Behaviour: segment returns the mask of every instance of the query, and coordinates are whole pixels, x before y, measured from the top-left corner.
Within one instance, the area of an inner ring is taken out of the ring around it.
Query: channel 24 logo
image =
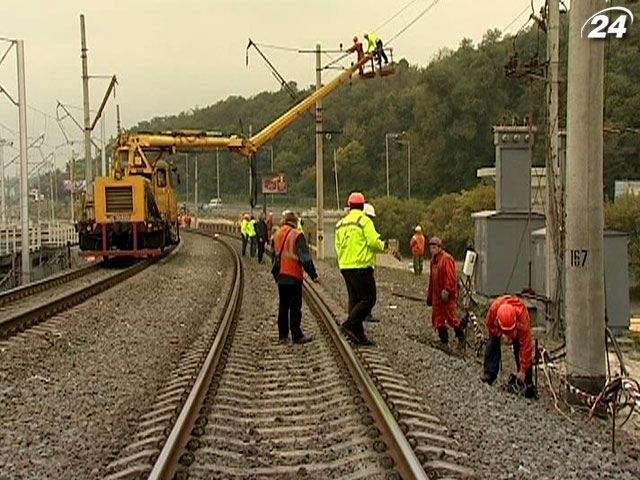
[[[632,25],[634,21],[633,13],[627,8],[619,6],[613,6],[602,10],[591,16],[583,25],[581,31],[581,37],[583,37],[586,26],[591,28],[586,38],[593,39],[604,39],[609,35],[618,38],[622,38],[627,31],[627,23],[628,19]],[[610,17],[605,12],[613,11],[622,12],[616,18]]]

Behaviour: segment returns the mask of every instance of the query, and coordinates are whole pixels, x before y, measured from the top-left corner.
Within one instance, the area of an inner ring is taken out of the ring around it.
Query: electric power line
[[[528,4],[511,22],[504,27],[501,31],[503,34],[507,32],[510,27],[516,22],[531,8]]]
[[[422,11],[412,20],[404,27],[386,42],[387,45],[397,38],[401,35],[412,26],[421,18],[440,2],[440,0],[434,0]]]
[[[418,1],[419,0],[411,0],[397,11],[396,13],[380,25],[375,28],[374,31],[377,31],[381,29],[393,20],[398,16],[405,10],[410,6]]]

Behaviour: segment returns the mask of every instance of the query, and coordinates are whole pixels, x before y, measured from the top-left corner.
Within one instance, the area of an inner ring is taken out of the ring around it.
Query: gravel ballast
[[[638,452],[627,435],[618,436],[618,455],[611,453],[609,430],[610,424],[596,420],[586,424],[586,413],[573,414],[574,426],[560,415],[546,397],[533,402],[503,391],[496,385],[491,387],[480,382],[481,364],[470,354],[464,359],[449,355],[424,343],[436,339],[431,326],[431,312],[425,303],[397,297],[392,292],[425,298],[427,276],[416,277],[408,271],[378,268],[376,274],[378,299],[372,315],[381,323],[365,323],[366,332],[388,356],[394,368],[408,377],[421,393],[428,409],[441,419],[470,458],[479,478],[514,479],[640,479]],[[347,295],[343,280],[334,262],[326,261],[318,265],[323,290],[346,309]],[[503,372],[498,382],[503,382],[510,371]],[[508,350],[503,350],[504,360],[510,362]]]
[[[64,321],[56,321],[55,331],[37,328],[13,340],[0,354],[0,478],[97,478],[100,470],[128,443],[141,415],[155,395],[167,372],[171,370],[206,316],[216,315],[218,304],[229,287],[230,257],[225,248],[208,238],[186,234],[179,251],[116,287],[60,315]]]

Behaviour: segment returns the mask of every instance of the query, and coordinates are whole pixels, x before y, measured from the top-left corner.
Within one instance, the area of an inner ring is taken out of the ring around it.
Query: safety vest
[[[297,255],[296,244],[298,237],[300,233],[289,225],[285,223],[277,232],[274,242],[274,253],[277,254],[281,252],[280,257],[280,275],[284,275],[292,277],[300,281],[303,281],[303,269]],[[286,238],[286,245],[282,246]]]
[[[243,218],[241,222],[241,234],[247,236],[248,236],[248,230],[247,230],[249,222],[248,220]]]
[[[251,219],[248,223],[247,228],[247,234],[249,237],[253,237],[256,236],[256,232],[255,227],[256,221],[255,219]]]
[[[372,33],[368,33],[368,41],[367,54],[371,51],[376,49],[379,38],[376,34]]]
[[[296,228],[299,233],[304,233],[301,219],[298,219],[297,226],[297,228]]]
[[[371,219],[365,215],[362,210],[353,209],[344,217],[336,223],[335,244],[340,269],[358,269],[371,267],[375,267],[376,259],[376,253],[380,253],[384,251],[384,243],[380,238]]]

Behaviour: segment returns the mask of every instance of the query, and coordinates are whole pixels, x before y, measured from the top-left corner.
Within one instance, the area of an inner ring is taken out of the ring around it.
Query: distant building
[[[631,194],[636,195],[640,195],[640,181],[635,180],[622,180],[614,182],[614,199],[622,195]]]

